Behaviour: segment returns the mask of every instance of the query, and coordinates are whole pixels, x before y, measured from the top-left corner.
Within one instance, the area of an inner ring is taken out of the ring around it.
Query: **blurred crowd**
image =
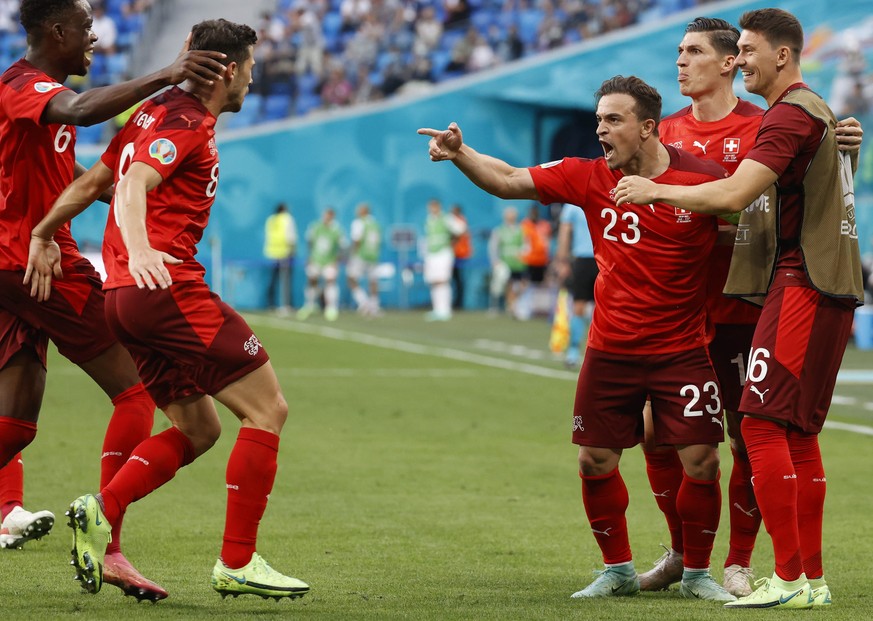
[[[708,0],[280,0],[275,10],[261,14],[255,83],[250,108],[258,107],[258,113],[241,119],[238,125],[372,101],[492,67],[694,6]]]

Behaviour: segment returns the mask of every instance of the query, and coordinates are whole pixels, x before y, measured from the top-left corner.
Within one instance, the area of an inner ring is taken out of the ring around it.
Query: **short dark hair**
[[[257,44],[257,34],[250,26],[239,24],[223,19],[202,21],[192,28],[192,37],[189,50],[200,50],[217,51],[226,54],[228,62],[242,63],[249,55],[249,47]]]
[[[708,33],[708,38],[716,51],[722,54],[736,56],[739,51],[737,43],[740,35],[739,30],[729,22],[720,18],[698,17],[686,24],[685,33],[697,32]]]
[[[757,33],[763,36],[772,47],[786,46],[790,49],[795,62],[799,64],[804,42],[804,36],[802,27],[798,19],[793,15],[785,10],[774,8],[767,8],[745,12],[741,17],[739,23],[741,28]]]
[[[60,22],[76,5],[78,0],[22,0],[19,9],[19,20],[27,33],[32,34],[36,33],[43,24]]]
[[[605,80],[595,94],[595,98],[598,103],[603,96],[613,94],[623,94],[630,95],[635,101],[635,107],[634,112],[640,120],[653,119],[658,125],[661,117],[662,99],[657,90],[636,76],[617,76]]]

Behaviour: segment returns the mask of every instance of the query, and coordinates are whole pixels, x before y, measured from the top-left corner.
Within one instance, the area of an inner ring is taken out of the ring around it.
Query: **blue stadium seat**
[[[117,53],[108,56],[106,69],[112,82],[116,82],[123,81],[129,67],[129,55],[124,53]]]
[[[471,20],[472,25],[475,27],[480,34],[486,34],[491,25],[496,23],[496,16],[490,11],[481,9],[473,13]]]
[[[102,123],[87,127],[81,126],[76,128],[76,141],[77,145],[90,145],[97,144],[101,142],[102,137],[106,123]]]
[[[543,11],[532,9],[520,12],[518,26],[519,36],[524,43],[530,45],[536,41],[539,26],[543,18]]]
[[[318,77],[310,73],[306,73],[298,77],[298,86],[299,94],[314,94],[316,90],[319,81]]]
[[[290,96],[283,94],[267,95],[264,101],[262,119],[266,121],[281,119],[288,116],[291,102]]]
[[[230,129],[235,129],[247,127],[257,123],[263,103],[262,95],[254,93],[249,93],[244,100],[242,108],[238,113],[229,116],[227,127]]]
[[[307,114],[308,112],[321,106],[321,98],[319,95],[312,93],[305,93],[301,92],[297,99],[295,109],[297,115],[300,116]]]
[[[446,68],[451,59],[451,54],[449,51],[437,49],[430,54],[430,58],[432,67],[432,75],[435,81],[441,81],[445,73]]]

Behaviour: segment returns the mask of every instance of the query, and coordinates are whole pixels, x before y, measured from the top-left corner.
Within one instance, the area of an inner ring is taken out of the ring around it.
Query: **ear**
[[[239,68],[239,64],[235,61],[231,61],[226,64],[226,68],[224,76],[225,81],[229,82],[233,80]]]
[[[777,49],[776,56],[777,68],[781,69],[790,62],[792,55],[789,47],[785,46],[781,46]]]
[[[647,119],[642,122],[640,132],[642,138],[646,139],[653,134],[657,127],[657,125],[654,119]]]
[[[728,55],[724,57],[722,67],[722,74],[726,74],[733,70],[734,65],[736,60],[736,55]]]
[[[64,40],[64,28],[63,24],[59,23],[52,23],[48,28],[48,33],[53,40],[60,42]]]

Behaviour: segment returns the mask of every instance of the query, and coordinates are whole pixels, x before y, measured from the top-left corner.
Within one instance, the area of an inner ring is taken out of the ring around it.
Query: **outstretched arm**
[[[31,285],[31,295],[41,302],[46,300],[50,297],[52,277],[62,278],[60,249],[52,239],[57,230],[87,208],[112,186],[113,172],[99,160],[92,168],[76,178],[61,194],[45,217],[32,229],[28,261],[23,282]]]
[[[172,64],[149,75],[113,85],[91,89],[79,94],[69,90],[62,90],[48,102],[42,116],[43,122],[72,125],[89,126],[109,119],[167,86],[178,84],[186,80],[202,85],[207,86],[222,78],[226,68],[220,61],[226,57],[224,53],[202,50],[188,51],[191,36],[190,32],[181,51]]]
[[[157,171],[146,163],[134,162],[116,187],[115,204],[115,213],[128,254],[128,270],[140,289],[147,287],[151,290],[158,288],[167,289],[172,283],[172,279],[164,263],[178,264],[183,261],[151,247],[148,237],[146,222],[146,194],[160,184],[163,179]]]
[[[741,162],[734,174],[730,177],[692,186],[657,184],[646,178],[635,176],[627,176],[622,178],[616,186],[615,201],[618,206],[627,203],[642,205],[658,202],[664,202],[689,211],[714,215],[740,212],[748,206],[778,179],[778,175],[765,165],[747,158]]]
[[[525,168],[516,168],[499,159],[479,153],[464,143],[461,130],[457,124],[453,122],[444,131],[428,128],[418,129],[417,133],[431,137],[428,147],[431,161],[449,160],[475,184],[492,195],[505,199],[522,199],[539,200],[539,196],[529,171]]]

